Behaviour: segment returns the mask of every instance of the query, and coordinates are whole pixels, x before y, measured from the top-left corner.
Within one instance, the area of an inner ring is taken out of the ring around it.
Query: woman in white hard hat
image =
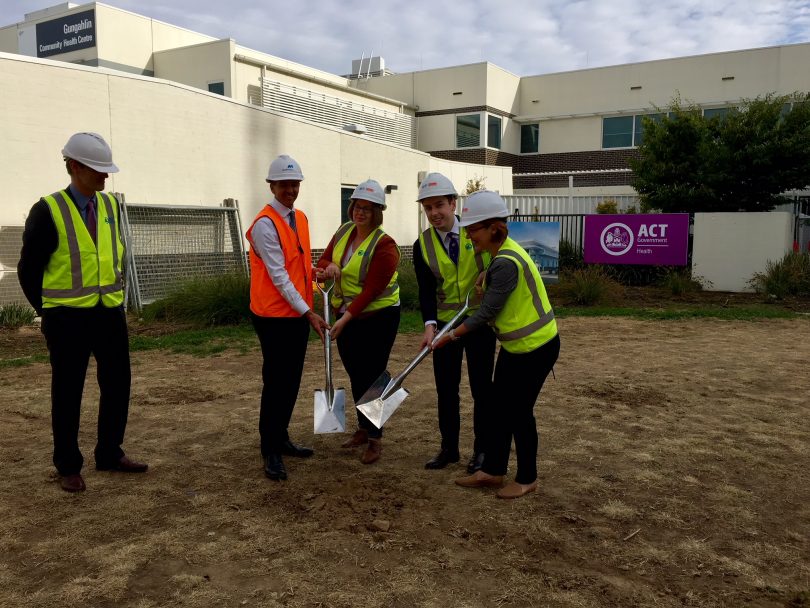
[[[374,179],[359,184],[352,195],[348,213],[350,221],[341,226],[332,238],[317,264],[316,273],[318,280],[334,279],[337,283],[330,302],[338,318],[331,330],[331,337],[337,341],[339,353],[350,380],[353,398],[356,403],[386,369],[389,357],[398,329],[400,317],[399,287],[397,283],[397,269],[401,253],[394,240],[382,230],[383,211],[386,207],[384,190]],[[377,428],[358,410],[358,429],[342,447],[351,448],[366,445],[360,461],[366,464],[374,463],[380,458],[382,430]]]
[[[491,253],[492,261],[487,270],[483,300],[477,312],[445,336],[436,349],[487,323],[493,324],[501,346],[494,373],[493,390],[502,409],[493,415],[493,431],[489,437],[482,468],[471,475],[456,480],[457,484],[466,487],[499,487],[499,498],[518,498],[537,489],[537,470],[536,465],[538,438],[533,409],[545,379],[559,357],[560,344],[553,312],[537,267],[523,248],[508,236],[506,221],[509,214],[504,201],[496,192],[480,191],[469,196],[465,202],[460,223],[465,229],[476,250]],[[517,469],[514,481],[503,486],[513,437],[515,445]]]

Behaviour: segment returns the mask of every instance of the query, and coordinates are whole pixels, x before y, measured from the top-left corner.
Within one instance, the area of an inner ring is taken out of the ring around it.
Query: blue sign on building
[[[36,24],[37,56],[41,58],[88,48],[94,47],[96,43],[95,10],[89,10],[41,23]]]

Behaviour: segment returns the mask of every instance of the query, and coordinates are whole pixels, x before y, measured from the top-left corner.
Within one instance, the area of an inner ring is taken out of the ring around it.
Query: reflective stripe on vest
[[[506,351],[514,353],[524,353],[534,350],[557,335],[555,316],[536,266],[522,248],[512,238],[508,238],[496,256],[511,260],[518,266],[519,274],[517,287],[508,298],[504,307],[497,316],[494,322],[497,337]]]
[[[334,308],[339,310],[343,306],[349,306],[358,295],[362,292],[377,242],[385,233],[381,227],[376,228],[361,244],[343,266],[342,259],[347,248],[354,224],[349,221],[339,228],[335,235],[331,261],[341,267],[341,276],[338,283],[339,293],[333,293],[330,302]],[[372,312],[389,306],[396,305],[399,301],[398,273],[394,272],[387,286],[362,312]]]
[[[257,215],[247,232],[246,236],[250,244],[249,257],[251,274],[250,293],[250,310],[259,317],[298,317],[302,316],[287,301],[272,281],[263,260],[256,252],[256,248],[252,237],[252,231],[257,221],[264,217],[273,223],[279,237],[279,245],[285,258],[285,268],[291,281],[311,310],[313,303],[311,252],[307,216],[299,210],[294,210],[297,234],[288,223],[269,203]]]
[[[42,293],[43,307],[69,306],[87,308],[95,306],[101,298],[103,306],[116,307],[123,303],[123,286],[121,262],[124,248],[117,228],[119,224],[118,207],[113,196],[105,193],[96,193],[96,204],[98,217],[96,243],[92,238],[77,208],[70,200],[65,190],[43,197],[50,210],[57,233],[57,248],[50,258],[43,276]],[[102,228],[106,224],[109,228],[109,234]]]
[[[475,253],[472,243],[463,230],[459,236],[459,255],[458,264],[453,263],[441,242],[437,230],[431,227],[421,233],[419,239],[422,256],[435,278],[437,287],[437,312],[438,320],[445,322],[449,321],[460,307],[467,294],[473,287],[480,273],[484,271],[491,259],[488,253]],[[470,307],[473,312],[480,303],[480,297],[472,291]]]

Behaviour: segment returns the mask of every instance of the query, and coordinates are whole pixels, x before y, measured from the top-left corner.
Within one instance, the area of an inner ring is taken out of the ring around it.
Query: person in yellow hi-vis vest
[[[367,180],[357,186],[352,195],[348,213],[350,220],[341,226],[331,240],[318,262],[316,272],[319,280],[335,279],[337,285],[331,299],[331,306],[339,317],[331,329],[331,337],[337,341],[339,353],[350,380],[353,398],[356,403],[386,369],[390,353],[394,343],[400,322],[400,306],[397,268],[401,253],[394,240],[382,230],[383,211],[386,207],[385,194],[377,180]],[[360,458],[364,464],[371,464],[380,458],[382,432],[358,410],[358,429],[341,447],[348,448],[366,446]]]
[[[47,343],[52,371],[51,395],[52,399],[53,462],[61,477],[60,488],[70,492],[84,491],[86,486],[81,473],[83,458],[78,443],[81,402],[86,373],[91,353],[96,361],[100,394],[97,443],[94,450],[96,470],[143,473],[149,466],[127,458],[122,449],[128,414],[131,378],[128,338],[122,279],[123,244],[121,236],[119,204],[112,194],[102,192],[109,173],[118,172],[109,144],[97,133],[84,132],[71,135],[62,152],[71,181],[68,188],[42,198],[32,208],[26,220],[18,271],[19,281],[29,302],[42,318],[41,328]]]
[[[517,498],[536,490],[538,435],[533,410],[545,380],[558,358],[560,349],[556,320],[537,267],[523,248],[508,236],[506,220],[509,214],[504,200],[496,192],[480,191],[469,196],[464,204],[461,223],[477,251],[487,251],[492,257],[484,283],[485,290],[480,309],[457,328],[448,332],[435,347],[441,347],[486,323],[491,324],[501,345],[494,372],[493,393],[498,399],[497,410],[492,418],[493,430],[488,436],[482,468],[467,477],[456,479],[457,484],[466,487],[499,487],[498,498]],[[514,480],[502,488],[513,437],[517,461],[517,469]]]
[[[431,226],[422,232],[413,247],[413,262],[419,290],[419,304],[425,328],[420,348],[430,344],[435,336],[456,313],[490,261],[489,253],[476,251],[460,226],[456,213],[457,193],[451,180],[439,173],[429,173],[420,185],[418,200]],[[461,339],[433,354],[433,365],[441,446],[437,454],[424,465],[426,469],[440,469],[459,461],[460,417],[460,387],[463,359],[466,355],[470,391],[473,399],[473,449],[466,471],[471,474],[480,469],[484,458],[485,437],[491,427],[492,396],[491,387],[495,356],[496,338],[491,328],[484,324]],[[469,316],[476,310],[479,298],[471,297]]]

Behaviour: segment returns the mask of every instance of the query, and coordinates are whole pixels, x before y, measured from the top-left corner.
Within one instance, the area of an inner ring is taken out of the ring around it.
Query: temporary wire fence
[[[0,226],[0,304],[10,304],[15,303],[26,304],[27,301],[20,286],[17,275],[17,265],[19,261],[24,226]]]
[[[236,272],[248,272],[246,257],[243,245],[241,222],[237,200],[227,198],[222,207],[127,204],[123,194],[116,194],[122,209],[122,228],[127,247],[125,265],[127,300],[131,308],[139,311],[146,305],[166,296],[176,287],[189,279],[211,277]]]

